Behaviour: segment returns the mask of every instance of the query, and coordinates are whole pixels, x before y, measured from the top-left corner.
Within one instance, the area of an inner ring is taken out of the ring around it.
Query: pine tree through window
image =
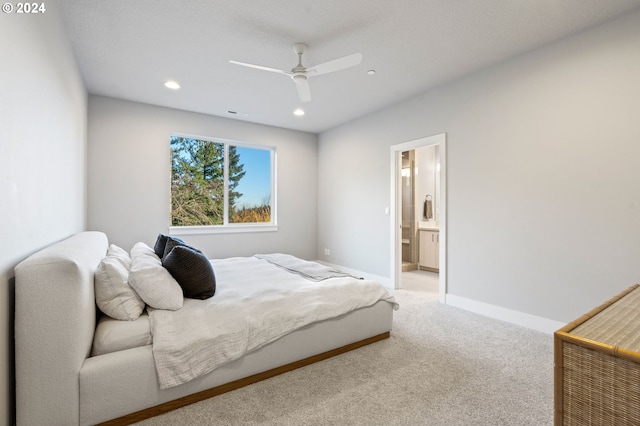
[[[235,142],[171,135],[172,168],[171,175],[171,227],[195,227],[210,226],[221,227],[240,224],[275,224],[273,200],[275,149],[250,146]]]

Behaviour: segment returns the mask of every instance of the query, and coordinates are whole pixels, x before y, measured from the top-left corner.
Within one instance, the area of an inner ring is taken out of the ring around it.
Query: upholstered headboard
[[[16,416],[19,425],[54,424],[77,424],[79,417],[79,383],[78,374],[83,363],[90,353],[96,323],[96,309],[94,293],[94,272],[107,251],[108,243],[106,235],[100,232],[83,232],[45,248],[29,257],[15,267],[15,301]]]

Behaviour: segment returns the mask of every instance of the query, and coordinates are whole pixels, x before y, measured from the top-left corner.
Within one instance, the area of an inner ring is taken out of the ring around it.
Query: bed
[[[314,281],[287,270],[287,255],[277,265],[269,256],[210,261],[215,275],[215,294],[211,297],[184,297],[178,309],[154,309],[145,304],[143,313],[131,321],[115,320],[103,314],[97,306],[96,294],[103,307],[102,292],[94,283],[114,248],[104,233],[88,231],[77,234],[31,255],[16,267],[15,334],[16,356],[16,416],[18,425],[127,424],[147,418],[390,337],[393,309],[397,307],[392,297],[378,284],[343,276]],[[313,287],[323,288],[324,295],[312,295],[308,310],[283,320],[277,316],[287,313],[286,295],[298,291],[298,287],[309,293]],[[268,270],[286,284],[284,294],[273,296],[262,285]],[[238,326],[221,337],[212,335],[210,328],[228,329],[224,322],[214,320],[227,316]],[[367,294],[364,301],[345,297],[357,287]],[[330,313],[319,313],[316,305],[331,305]],[[159,363],[168,368],[168,375],[158,369]],[[274,328],[258,327],[271,321]],[[258,341],[245,338],[263,334]],[[191,354],[184,355],[184,347],[193,349]],[[175,335],[188,335],[181,343]],[[202,327],[207,323],[215,323],[217,327]],[[232,345],[224,348],[220,341],[226,341]],[[123,324],[128,331],[121,338]],[[231,276],[239,280],[229,284]],[[319,264],[306,263],[313,269]],[[338,310],[335,305],[349,305]],[[307,284],[297,285],[301,278]]]

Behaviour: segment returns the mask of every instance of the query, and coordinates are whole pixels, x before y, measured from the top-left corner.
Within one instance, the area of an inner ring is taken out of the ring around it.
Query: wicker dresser
[[[603,426],[640,425],[640,284],[636,284],[612,299],[559,330],[554,334],[555,380],[555,425],[576,426],[598,425]]]

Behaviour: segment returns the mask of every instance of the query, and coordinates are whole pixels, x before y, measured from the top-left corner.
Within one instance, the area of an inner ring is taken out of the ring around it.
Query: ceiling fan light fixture
[[[308,50],[308,46],[303,43],[296,43],[293,47],[294,52],[298,55],[298,63],[291,71],[264,66],[243,62],[233,60],[229,60],[230,63],[242,66],[286,75],[291,77],[296,85],[299,98],[301,102],[307,102],[311,101],[311,95],[308,80],[309,77],[330,73],[352,67],[361,63],[362,59],[362,53],[357,53],[353,54],[325,62],[308,68],[302,65],[302,55]]]

